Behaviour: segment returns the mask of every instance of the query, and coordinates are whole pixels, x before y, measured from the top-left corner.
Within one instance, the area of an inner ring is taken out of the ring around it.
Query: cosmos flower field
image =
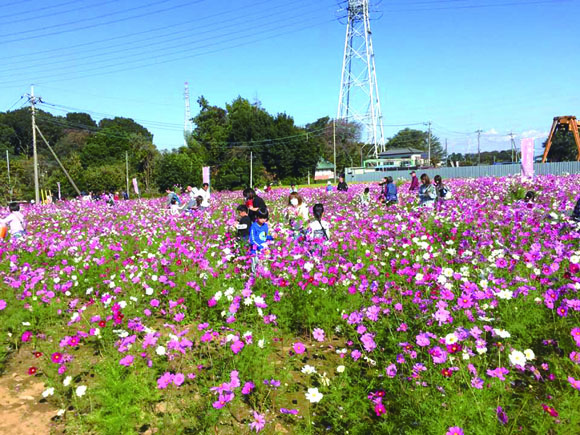
[[[22,374],[45,384],[39,399],[54,405],[56,421],[69,433],[238,433],[437,434],[580,433],[580,233],[565,220],[580,193],[580,175],[539,177],[524,184],[516,177],[449,181],[453,197],[435,211],[415,210],[416,198],[407,192],[408,184],[400,186],[400,205],[388,207],[375,203],[363,207],[356,198],[365,185],[353,185],[347,193],[325,194],[322,187],[300,190],[309,206],[322,201],[331,230],[331,241],[326,244],[291,241],[282,215],[289,190],[281,188],[263,196],[270,209],[270,229],[275,238],[252,277],[249,258],[234,239],[235,208],[242,198],[240,192],[215,193],[209,212],[172,216],[163,211],[165,199],[125,201],[115,204],[72,202],[26,209],[30,235],[23,241],[0,243],[0,360],[3,368],[18,356],[24,363]],[[529,188],[538,192],[537,203],[527,204],[520,200]]]

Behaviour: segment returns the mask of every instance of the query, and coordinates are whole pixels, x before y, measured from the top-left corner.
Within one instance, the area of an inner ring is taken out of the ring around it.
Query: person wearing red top
[[[409,191],[414,191],[418,189],[419,187],[419,181],[414,170],[410,174],[412,178],[411,181],[411,185]]]

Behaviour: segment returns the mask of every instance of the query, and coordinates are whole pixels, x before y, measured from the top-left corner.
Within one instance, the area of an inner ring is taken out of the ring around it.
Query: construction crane
[[[580,139],[579,126],[577,120],[575,116],[562,116],[560,117],[554,117],[552,126],[548,138],[542,160],[542,163],[545,163],[555,134],[558,130],[571,131],[573,135],[575,143],[578,149],[577,160],[580,161]]]

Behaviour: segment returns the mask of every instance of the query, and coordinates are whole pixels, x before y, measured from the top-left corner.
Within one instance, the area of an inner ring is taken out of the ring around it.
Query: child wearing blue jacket
[[[253,222],[250,230],[249,241],[254,255],[252,258],[252,272],[255,273],[258,262],[258,253],[264,249],[267,241],[273,240],[272,236],[269,235],[269,230],[267,222],[269,217],[268,210],[262,206],[256,213],[256,221]]]

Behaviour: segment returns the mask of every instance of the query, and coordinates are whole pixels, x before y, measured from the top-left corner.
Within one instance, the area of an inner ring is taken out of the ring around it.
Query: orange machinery
[[[564,116],[560,117],[554,117],[552,127],[548,138],[543,156],[542,163],[545,163],[555,134],[557,130],[572,131],[574,138],[578,151],[577,160],[580,161],[580,139],[579,126],[577,120],[575,116]]]

